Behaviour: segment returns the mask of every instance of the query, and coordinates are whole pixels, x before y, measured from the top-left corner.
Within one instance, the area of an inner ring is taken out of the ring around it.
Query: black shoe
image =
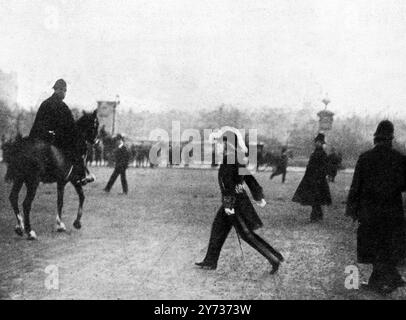
[[[271,269],[270,274],[272,275],[278,272],[278,270],[280,266],[280,262],[271,262],[272,267],[272,271]]]
[[[216,264],[212,264],[202,261],[204,262],[200,262],[194,264],[199,267],[206,270],[216,270],[217,266]]]
[[[276,253],[275,254],[275,255],[278,259],[280,263],[283,262],[284,262],[284,257],[278,252]]]
[[[80,180],[80,184],[83,186],[88,184],[89,183],[95,182],[96,180],[95,176],[92,174],[87,175],[85,178],[84,178]]]

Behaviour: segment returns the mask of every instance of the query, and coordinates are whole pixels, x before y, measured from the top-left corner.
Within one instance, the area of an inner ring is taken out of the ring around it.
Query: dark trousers
[[[128,168],[115,168],[105,188],[106,191],[110,191],[116,180],[120,174],[122,187],[124,193],[127,194],[128,192],[128,185],[126,177],[126,169]]]
[[[322,220],[323,218],[323,213],[322,209],[320,205],[313,205],[315,206],[312,206],[311,218],[310,216],[311,221],[315,221]]]
[[[335,179],[337,175],[337,170],[333,170],[328,174],[328,178],[330,180],[328,181],[335,182]]]
[[[287,170],[286,168],[277,168],[276,171],[271,174],[270,179],[272,180],[274,177],[282,174],[282,183],[285,183]]]
[[[248,227],[242,218],[236,214],[228,216],[222,206],[219,210],[213,222],[209,244],[206,256],[204,260],[208,264],[216,265],[219,258],[222,247],[232,227],[233,226],[241,238],[262,255],[271,263],[276,263],[284,259],[278,251],[273,248],[264,240]]]

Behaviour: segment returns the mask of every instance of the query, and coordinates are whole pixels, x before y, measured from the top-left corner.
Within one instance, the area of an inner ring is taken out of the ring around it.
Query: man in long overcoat
[[[315,145],[315,149],[310,158],[303,178],[296,191],[292,200],[306,206],[311,206],[312,210],[310,219],[312,223],[323,219],[322,205],[331,205],[331,197],[329,187],[326,179],[327,171],[327,156],[323,148],[325,142],[325,138],[324,134],[319,133],[314,141]]]
[[[378,126],[374,136],[374,148],[364,153],[359,157],[355,170],[352,183],[347,202],[346,214],[359,222],[357,234],[357,257],[359,263],[374,265],[368,284],[370,289],[383,293],[391,292],[404,283],[396,267],[406,256],[405,220],[401,192],[405,190],[406,181],[406,163],[405,156],[392,148],[392,142],[394,131],[394,126],[390,121],[384,120]]]

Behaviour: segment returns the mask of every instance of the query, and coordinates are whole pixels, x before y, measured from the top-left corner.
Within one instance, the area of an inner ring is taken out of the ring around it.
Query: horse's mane
[[[83,112],[83,115],[76,121],[76,125],[80,131],[86,128],[87,125],[88,127],[89,121],[93,121],[94,117],[93,113],[91,113]]]

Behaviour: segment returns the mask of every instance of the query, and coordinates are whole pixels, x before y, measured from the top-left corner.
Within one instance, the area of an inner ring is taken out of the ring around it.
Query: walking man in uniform
[[[270,272],[272,274],[277,272],[281,263],[284,259],[280,252],[275,249],[256,233],[253,231],[263,226],[262,222],[254,208],[244,188],[244,182],[249,187],[254,199],[261,208],[266,205],[262,188],[251,174],[249,174],[244,164],[240,164],[238,160],[242,158],[237,155],[247,153],[248,149],[239,131],[231,127],[225,127],[213,136],[217,140],[217,145],[218,153],[223,155],[223,162],[220,166],[218,175],[218,179],[222,196],[222,204],[217,213],[213,222],[209,243],[206,255],[203,261],[195,264],[199,267],[208,270],[212,270],[216,269],[221,250],[225,241],[233,226],[239,236],[266,259],[272,268]],[[244,176],[241,174],[240,170],[245,170]]]

